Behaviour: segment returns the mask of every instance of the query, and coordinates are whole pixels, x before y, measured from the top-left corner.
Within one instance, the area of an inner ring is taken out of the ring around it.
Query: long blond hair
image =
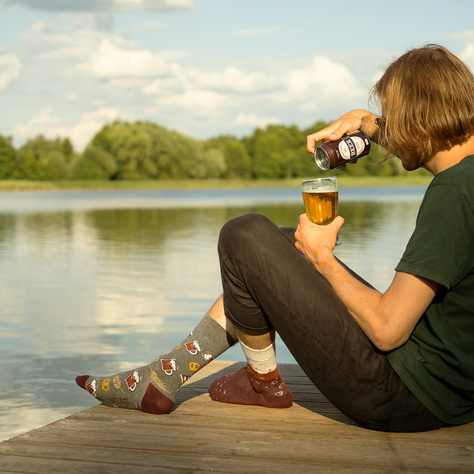
[[[440,45],[428,45],[422,48],[411,50],[392,63],[372,89],[371,95],[380,102],[382,117],[379,142],[389,153],[400,156],[406,169],[416,169],[431,159],[437,152],[449,149],[464,142],[474,134],[474,74],[460,59]]]

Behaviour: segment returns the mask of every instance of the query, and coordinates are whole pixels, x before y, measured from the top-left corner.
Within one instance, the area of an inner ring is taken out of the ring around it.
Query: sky
[[[389,63],[409,49],[436,42],[450,49],[474,69],[474,2],[470,0],[399,0],[395,2],[340,0],[336,2],[312,0],[0,0],[0,134],[12,137],[15,147],[40,134],[50,138],[69,137],[77,151],[82,151],[102,126],[115,120],[149,121],[198,139],[204,139],[226,134],[242,137],[270,124],[296,125],[304,130],[319,120],[331,120],[354,108],[367,108],[376,111],[376,104],[369,103],[368,90]]]

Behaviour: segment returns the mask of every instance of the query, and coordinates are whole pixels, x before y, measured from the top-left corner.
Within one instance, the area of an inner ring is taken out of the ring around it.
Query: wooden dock
[[[280,372],[294,394],[295,404],[289,409],[280,410],[257,407],[231,405],[213,402],[207,394],[208,384],[218,376],[237,370],[243,363],[215,361],[198,373],[182,388],[174,410],[170,415],[152,415],[133,410],[119,410],[99,405],[0,443],[0,472],[43,473],[109,473],[128,472],[132,473],[183,472],[265,473],[342,472],[380,473],[395,472],[453,472],[474,473],[474,423],[467,425],[423,433],[380,433],[359,428],[336,409],[317,391],[297,365],[280,365]]]

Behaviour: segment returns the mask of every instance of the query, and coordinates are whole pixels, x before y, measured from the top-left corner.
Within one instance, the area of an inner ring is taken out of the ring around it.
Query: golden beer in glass
[[[338,214],[338,187],[336,177],[326,177],[322,178],[308,179],[302,181],[302,193],[307,216],[312,223],[320,225],[327,225],[331,223]],[[340,244],[339,238],[337,240],[336,245]]]

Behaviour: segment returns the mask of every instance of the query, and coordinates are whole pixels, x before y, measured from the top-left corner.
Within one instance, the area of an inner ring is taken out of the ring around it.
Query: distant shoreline
[[[79,190],[141,190],[219,188],[238,188],[285,187],[296,187],[301,185],[302,178],[294,178],[279,180],[267,180],[263,179],[253,180],[226,180],[222,179],[198,180],[191,179],[185,180],[107,181],[38,181],[16,180],[0,180],[0,192]],[[414,175],[410,176],[391,177],[369,176],[358,177],[350,176],[337,176],[339,186],[353,187],[394,186],[427,186],[431,180],[431,176]]]

